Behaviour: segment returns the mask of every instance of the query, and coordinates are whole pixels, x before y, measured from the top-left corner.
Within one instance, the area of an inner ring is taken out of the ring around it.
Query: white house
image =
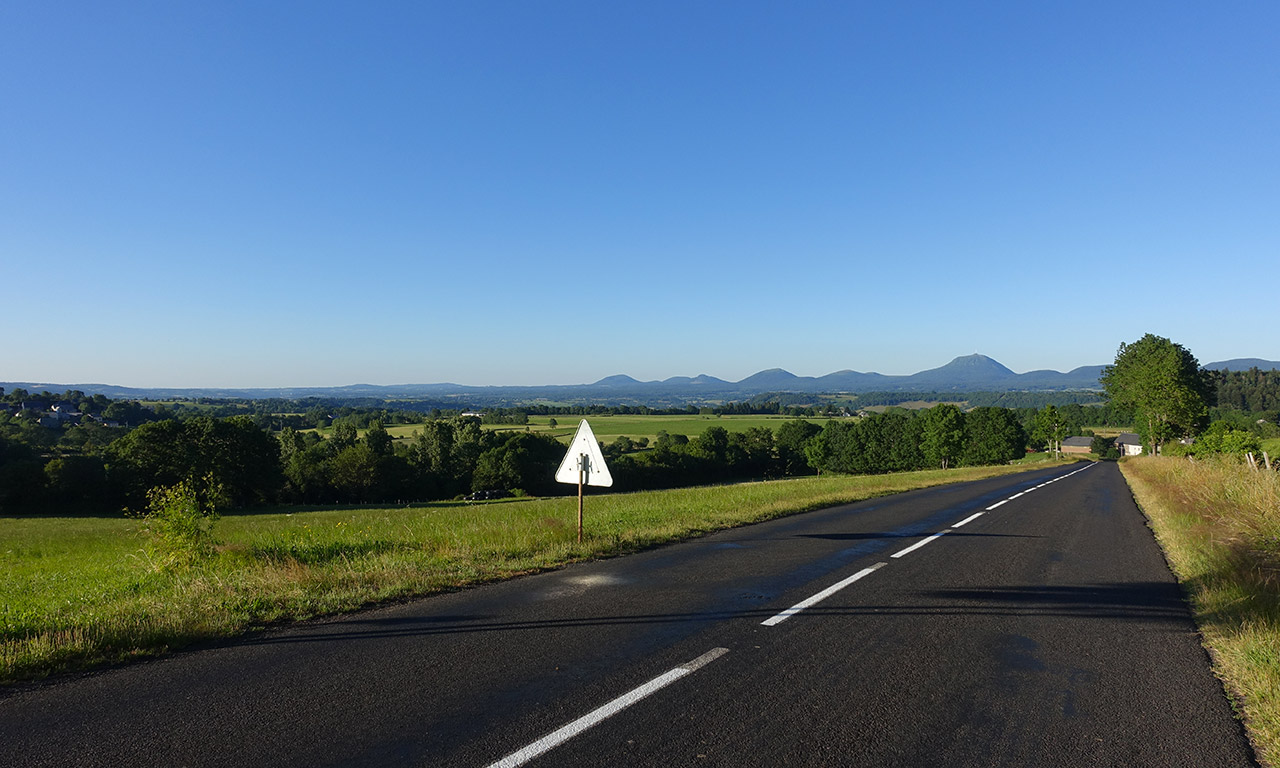
[[[1115,445],[1119,449],[1122,456],[1136,456],[1143,454],[1143,445],[1140,437],[1134,433],[1123,433],[1115,439]]]

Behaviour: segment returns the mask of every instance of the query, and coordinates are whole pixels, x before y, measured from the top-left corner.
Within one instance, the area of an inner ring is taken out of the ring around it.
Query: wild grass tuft
[[[1137,500],[1148,517],[1174,572],[1187,589],[1196,618],[1220,676],[1231,693],[1264,765],[1280,766],[1280,472],[1255,471],[1233,459],[1204,461],[1159,457],[1144,457],[1120,463]]]

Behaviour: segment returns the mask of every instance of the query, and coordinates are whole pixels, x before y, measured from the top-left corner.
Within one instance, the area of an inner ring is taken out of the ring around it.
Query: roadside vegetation
[[[1184,586],[1205,643],[1264,764],[1280,767],[1280,472],[1252,468],[1238,457],[1228,455],[1209,458],[1141,457],[1121,461],[1121,469],[1149,521],[1177,578]]]
[[[161,653],[198,642],[230,637],[273,623],[347,611],[379,602],[432,594],[596,558],[619,555],[721,529],[911,489],[982,478],[1046,466],[1046,454],[1033,463],[857,477],[837,475],[648,492],[588,496],[585,542],[576,542],[576,498],[514,499],[482,503],[445,502],[397,508],[361,507],[294,508],[280,512],[227,513],[213,525],[199,490],[187,484],[154,496],[143,518],[0,518],[0,552],[7,566],[0,574],[3,612],[0,616],[0,680],[5,683]]]

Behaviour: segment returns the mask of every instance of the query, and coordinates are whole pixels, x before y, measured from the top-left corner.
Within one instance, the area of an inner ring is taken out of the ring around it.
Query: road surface
[[[233,644],[0,694],[0,765],[25,766],[510,766],[689,765],[726,766],[1250,766],[1255,760],[1201,646],[1181,595],[1115,464],[1080,464],[891,496],[777,520],[633,555],[263,634]]]

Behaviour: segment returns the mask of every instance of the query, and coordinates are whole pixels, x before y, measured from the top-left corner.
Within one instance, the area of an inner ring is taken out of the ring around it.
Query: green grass
[[[528,425],[485,424],[484,429],[498,432],[523,431],[552,435],[566,444],[572,439],[582,418],[586,418],[598,440],[608,444],[621,435],[632,439],[647,438],[652,442],[660,431],[694,437],[703,433],[710,426],[720,426],[731,432],[742,432],[755,427],[763,427],[775,433],[779,425],[796,417],[769,415],[672,415],[598,415],[589,417],[575,416],[530,416]],[[391,425],[385,429],[395,439],[408,439],[422,429],[421,425]],[[823,417],[809,417],[804,420],[821,425],[829,419]],[[555,428],[550,427],[549,422],[552,417],[558,422]],[[330,428],[319,431],[327,435]]]
[[[171,572],[154,568],[136,520],[96,518],[0,519],[0,683],[159,653],[202,640],[233,636],[271,623],[345,611],[378,602],[431,594],[586,560],[623,554],[720,529],[905,490],[1021,471],[1031,467],[1017,465],[862,477],[834,476],[627,494],[590,495],[586,500],[586,541],[576,542],[576,497],[522,499],[485,503],[432,503],[399,508],[371,507],[302,508],[222,517],[213,533],[220,540],[217,555],[197,566]]]
[[[1215,670],[1232,695],[1263,765],[1280,766],[1280,472],[1252,471],[1238,461],[1196,461],[1167,457],[1143,457],[1121,461],[1122,470],[1158,539],[1175,574],[1186,589],[1205,644],[1213,658]]]

